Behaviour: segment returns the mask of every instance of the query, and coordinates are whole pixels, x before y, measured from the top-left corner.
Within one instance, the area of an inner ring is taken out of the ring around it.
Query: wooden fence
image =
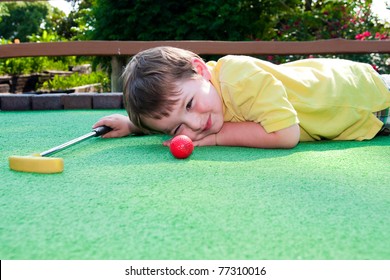
[[[84,41],[62,42],[38,43],[25,43],[0,45],[0,58],[24,57],[45,56],[111,56],[112,72],[111,76],[112,84],[112,91],[121,91],[120,80],[119,78],[123,67],[124,59],[137,53],[142,50],[157,46],[171,46],[188,49],[200,55],[221,55],[232,54],[255,55],[299,55],[322,54],[352,54],[375,53],[390,53],[390,40],[362,41],[356,40],[333,39],[329,40],[307,41],[300,42],[282,41],[170,41]]]

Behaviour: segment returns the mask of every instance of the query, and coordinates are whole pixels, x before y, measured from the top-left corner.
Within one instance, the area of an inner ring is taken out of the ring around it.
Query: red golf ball
[[[169,148],[173,156],[179,159],[184,159],[188,157],[192,154],[194,148],[192,140],[187,136],[183,135],[179,135],[177,136],[176,136],[171,140]]]

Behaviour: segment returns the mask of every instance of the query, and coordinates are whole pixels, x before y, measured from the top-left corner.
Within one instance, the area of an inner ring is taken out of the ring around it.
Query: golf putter
[[[46,157],[64,149],[92,137],[97,137],[107,133],[113,129],[107,126],[99,126],[101,127],[94,128],[93,131],[77,138],[45,151],[38,154],[34,154],[29,156],[9,156],[9,166],[11,170],[26,172],[39,173],[59,173],[63,171],[64,167],[64,162],[62,158],[50,157]]]

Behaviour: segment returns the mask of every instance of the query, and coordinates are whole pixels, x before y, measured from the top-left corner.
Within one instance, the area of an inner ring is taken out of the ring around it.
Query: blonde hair
[[[123,74],[124,84],[124,104],[127,112],[132,123],[141,129],[148,129],[142,122],[142,117],[146,117],[158,119],[169,116],[172,110],[173,105],[177,102],[179,93],[176,87],[176,83],[181,80],[192,78],[198,75],[192,63],[193,58],[201,58],[196,54],[187,50],[171,47],[156,47],[140,52],[133,57],[126,67]]]

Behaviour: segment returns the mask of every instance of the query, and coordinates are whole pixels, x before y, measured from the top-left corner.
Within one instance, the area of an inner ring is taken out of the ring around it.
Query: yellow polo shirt
[[[253,121],[261,124],[268,133],[286,128],[294,124],[299,123],[301,130],[300,141],[311,141],[324,139],[345,140],[361,140],[373,138],[384,124],[376,118],[373,113],[390,107],[390,93],[381,77],[370,65],[339,59],[307,59],[279,65],[247,56],[238,56],[228,55],[216,61],[211,61],[207,63],[212,75],[211,81],[221,97],[224,105],[224,122],[233,122]]]

